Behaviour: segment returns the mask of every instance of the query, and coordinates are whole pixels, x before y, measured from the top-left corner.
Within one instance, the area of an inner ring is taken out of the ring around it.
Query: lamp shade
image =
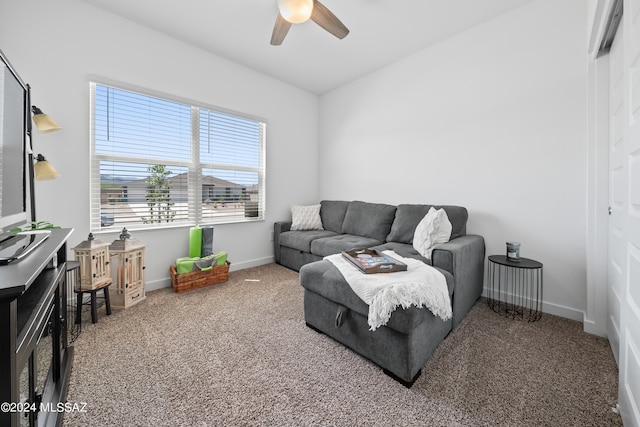
[[[34,168],[35,180],[49,180],[57,178],[59,175],[53,166],[46,160],[42,154],[38,154],[36,158],[36,162]]]
[[[44,114],[37,106],[32,106],[33,120],[39,132],[44,133],[55,131],[62,128],[46,114]]]
[[[290,23],[302,23],[308,20],[312,13],[314,2],[314,0],[278,0],[278,6],[281,16]]]

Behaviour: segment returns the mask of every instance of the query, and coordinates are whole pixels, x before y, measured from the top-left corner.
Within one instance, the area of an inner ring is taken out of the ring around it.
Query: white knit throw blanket
[[[448,321],[452,316],[451,304],[444,275],[435,268],[415,259],[401,257],[392,250],[382,252],[408,265],[407,271],[400,272],[368,274],[363,273],[349,262],[340,254],[331,255],[324,258],[336,266],[357,295],[369,306],[368,323],[372,332],[388,322],[393,311],[400,306],[406,309],[413,305],[427,308],[436,316]]]

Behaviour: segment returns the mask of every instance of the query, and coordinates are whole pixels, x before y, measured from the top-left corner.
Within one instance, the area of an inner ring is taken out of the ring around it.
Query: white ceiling
[[[313,93],[321,94],[490,19],[526,4],[534,0],[322,0],[323,4],[333,12],[350,30],[350,34],[341,41],[310,21],[294,25],[281,46],[271,46],[269,42],[278,11],[276,0],[83,0],[86,2],[266,74]]]

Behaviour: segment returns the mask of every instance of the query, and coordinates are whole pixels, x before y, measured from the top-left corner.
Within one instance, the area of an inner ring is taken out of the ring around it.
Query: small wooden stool
[[[75,324],[81,324],[81,316],[83,295],[86,293],[91,293],[91,315],[92,323],[97,323],[97,291],[103,290],[104,294],[106,312],[107,316],[112,314],[109,293],[109,287],[112,283],[109,281],[95,289],[88,290],[75,288],[73,292],[77,294]]]

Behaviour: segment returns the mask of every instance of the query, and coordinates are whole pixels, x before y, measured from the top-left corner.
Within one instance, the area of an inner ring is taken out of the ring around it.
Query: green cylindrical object
[[[201,258],[202,236],[202,228],[197,226],[190,228],[189,243],[189,257],[194,258]]]

